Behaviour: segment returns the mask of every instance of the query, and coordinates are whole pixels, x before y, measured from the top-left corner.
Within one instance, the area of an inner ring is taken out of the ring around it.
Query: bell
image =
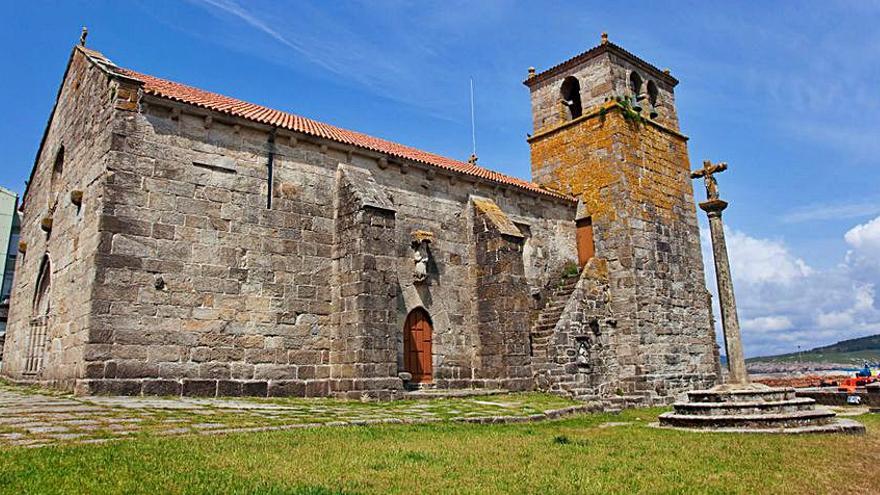
[[[637,97],[633,97],[631,103],[632,109],[638,113],[641,113],[642,109],[642,108],[639,102],[640,99]]]

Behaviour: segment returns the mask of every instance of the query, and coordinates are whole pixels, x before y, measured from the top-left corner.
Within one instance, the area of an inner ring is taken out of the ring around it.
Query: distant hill
[[[799,362],[828,363],[850,363],[860,365],[865,361],[874,362],[880,362],[880,334],[876,335],[842,341],[828,346],[814,348],[807,351],[769,356],[756,357],[747,359],[747,363],[770,362],[784,363]]]

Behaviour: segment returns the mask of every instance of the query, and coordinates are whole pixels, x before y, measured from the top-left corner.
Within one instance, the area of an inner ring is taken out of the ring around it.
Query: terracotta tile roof
[[[263,124],[290,130],[394,156],[485,179],[493,182],[510,185],[533,192],[557,198],[575,201],[571,197],[547,190],[531,182],[496,172],[488,169],[354,131],[348,130],[290,113],[247,102],[123,68],[115,67],[113,72],[141,81],[145,92],[149,94],[242,118]]]

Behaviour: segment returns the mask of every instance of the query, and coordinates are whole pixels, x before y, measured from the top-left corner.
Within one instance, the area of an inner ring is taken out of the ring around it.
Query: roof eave
[[[653,76],[663,81],[673,87],[677,86],[679,82],[675,77],[617,45],[611,42],[605,42],[539,73],[533,75],[524,80],[523,84],[530,88],[540,83],[560,74],[574,66],[607,53],[611,52],[628,60],[635,65],[639,66],[644,70],[653,74]]]

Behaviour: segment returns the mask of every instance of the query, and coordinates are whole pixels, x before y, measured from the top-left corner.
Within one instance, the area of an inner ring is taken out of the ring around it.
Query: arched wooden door
[[[411,374],[413,383],[428,383],[432,381],[432,338],[433,330],[428,313],[420,308],[416,308],[407,316],[404,328],[404,366],[406,371]]]

